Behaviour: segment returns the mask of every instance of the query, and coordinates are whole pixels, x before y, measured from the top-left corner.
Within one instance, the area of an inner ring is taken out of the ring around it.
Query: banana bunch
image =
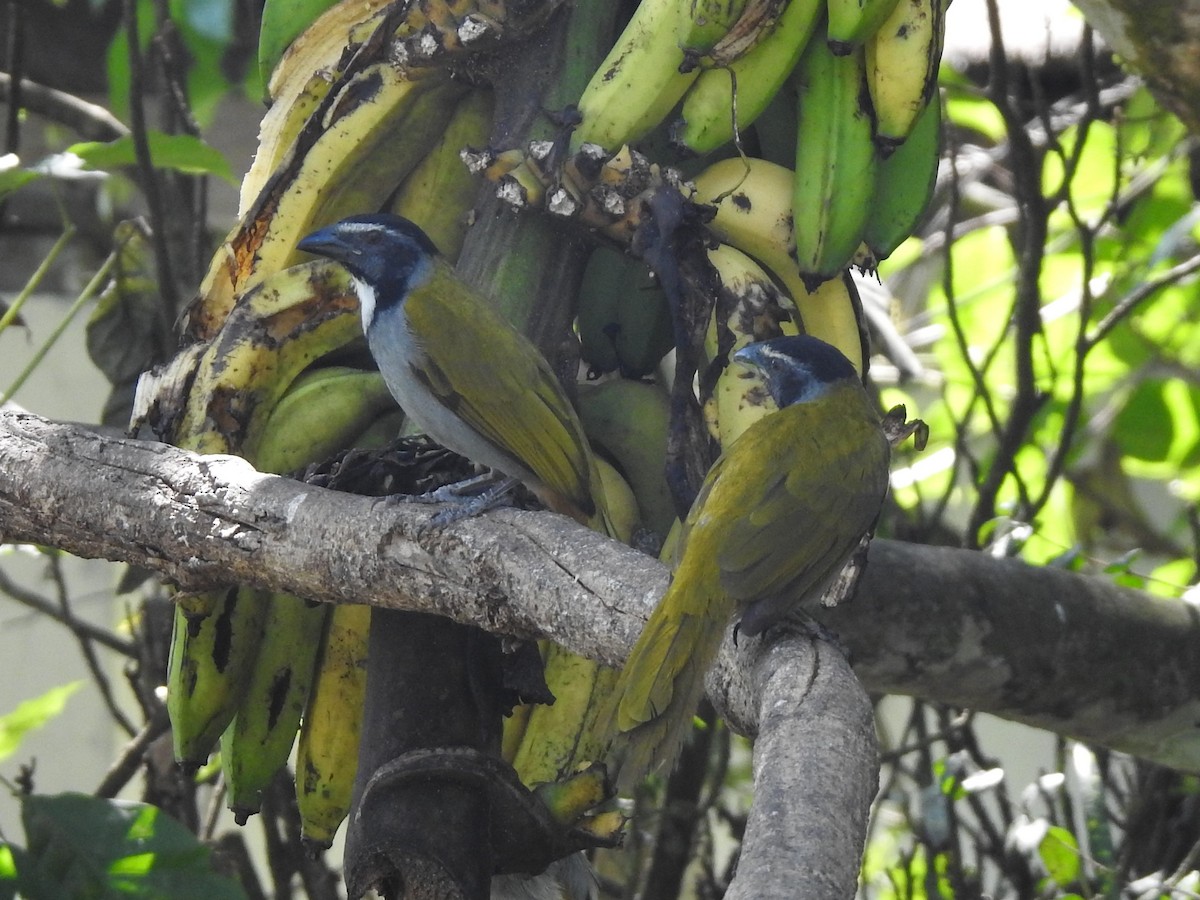
[[[241,454],[263,471],[290,472],[352,445],[396,435],[399,412],[378,373],[324,364],[323,359],[362,340],[356,300],[344,269],[322,261],[295,263],[294,243],[309,228],[363,209],[391,208],[425,226],[453,259],[461,246],[476,183],[457,159],[463,147],[486,140],[492,113],[491,91],[459,84],[438,68],[406,71],[389,62],[385,47],[393,37],[414,34],[452,4],[429,2],[395,26],[396,2],[373,7],[346,0],[328,10],[283,53],[269,87],[273,103],[264,120],[254,166],[244,181],[241,220],[218,253],[186,321],[186,337],[196,341],[171,372],[147,377],[147,394],[161,390],[181,408],[157,424],[163,436],[195,452]],[[240,822],[257,809],[261,790],[286,762],[299,728],[301,749],[297,790],[305,834],[315,846],[325,846],[348,809],[360,726],[368,612],[364,607],[329,610],[290,596],[236,588],[183,597],[178,605],[168,678],[168,699],[178,760],[194,769],[220,741],[231,806]]]
[[[848,274],[821,282],[811,291],[792,254],[796,245],[791,190],[795,177],[793,171],[764,160],[731,158],[713,164],[696,177],[694,201],[715,207],[716,212],[708,227],[722,242],[738,249],[762,265],[787,293],[797,318],[797,327],[839,348],[862,374],[867,364],[866,339],[858,295]]]

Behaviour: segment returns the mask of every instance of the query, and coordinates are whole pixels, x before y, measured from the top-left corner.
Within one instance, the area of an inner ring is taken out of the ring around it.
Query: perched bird
[[[423,231],[411,221],[388,213],[352,216],[304,237],[297,248],[341,263],[350,273],[359,299],[363,329],[372,355],[396,401],[427,435],[452,451],[524,483],[546,506],[611,535],[615,531],[607,510],[601,478],[580,422],[553,371],[538,350],[477,292],[461,280]],[[564,898],[587,900],[596,896],[596,881],[583,854],[573,854],[537,876],[512,875],[494,879],[492,898]],[[525,741],[547,740],[536,708],[528,720]],[[579,754],[598,747],[597,737],[573,738]],[[546,675],[551,690],[562,697],[559,675],[548,668]],[[597,676],[596,686],[612,683],[608,670]]]
[[[607,712],[616,756],[621,759],[620,787],[628,789],[653,768],[673,763],[704,689],[704,679],[716,656],[728,624],[738,615],[740,634],[757,635],[806,601],[817,601],[877,519],[887,490],[890,448],[879,419],[850,361],[835,348],[811,336],[792,336],[752,344],[735,353],[734,360],[758,369],[778,410],[750,426],[715,462],[695,499],[681,533],[671,584],[649,619],[622,671]]]
[[[341,263],[351,274],[360,303],[363,328],[371,352],[394,398],[431,439],[475,462],[521,481],[551,508],[586,523],[604,515],[602,489],[580,421],[545,358],[496,309],[457,276],[453,268],[419,227],[399,216],[381,213],[352,216],[302,238],[297,248]]]

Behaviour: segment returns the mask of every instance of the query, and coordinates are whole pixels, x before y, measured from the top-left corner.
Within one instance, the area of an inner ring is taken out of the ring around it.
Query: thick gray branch
[[[577,652],[611,663],[622,660],[667,579],[659,563],[553,515],[506,510],[423,534],[428,509],[344,495],[257,473],[240,459],[195,456],[164,445],[102,438],[82,428],[51,423],[34,416],[0,412],[0,532],[6,540],[50,544],[80,555],[128,561],[156,569],[190,588],[235,581],[291,591],[318,600],[421,609],[511,634],[548,636]],[[877,541],[857,599],[823,616],[851,650],[855,672],[871,692],[905,693],[998,714],[1192,771],[1200,771],[1200,628],[1196,609],[1183,602],[1155,598],[1098,580],[963,551]],[[740,717],[731,709],[733,721],[755,722],[756,713]]]

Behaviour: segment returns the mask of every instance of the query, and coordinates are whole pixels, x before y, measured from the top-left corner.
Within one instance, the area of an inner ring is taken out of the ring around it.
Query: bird
[[[370,351],[392,395],[410,418],[434,441],[476,463],[524,483],[547,507],[604,529],[606,512],[600,480],[582,425],[549,364],[535,346],[474,289],[465,283],[418,225],[392,213],[353,215],[308,234],[298,244],[298,249],[333,260],[348,269],[359,301],[362,324]]]
[[[816,603],[877,521],[888,487],[890,446],[878,416],[851,362],[834,347],[810,335],[773,338],[741,348],[732,359],[756,370],[778,409],[753,424],[726,449],[707,474],[682,527],[669,586],[645,625],[621,671],[605,712],[612,765],[619,767],[618,788],[627,792],[649,772],[674,763],[704,689],[704,678],[716,657],[728,625],[736,619],[737,634],[758,635],[804,603]]]
[[[297,249],[336,261],[348,270],[359,301],[362,325],[369,349],[389,389],[406,414],[434,441],[474,462],[521,481],[548,507],[613,537],[616,529],[609,515],[601,478],[580,421],[547,360],[489,301],[464,282],[419,225],[399,216],[382,213],[350,216],[301,238]],[[586,858],[577,853],[557,862],[540,875],[510,875],[494,880],[492,898],[595,898],[598,888]],[[540,737],[532,717],[525,740]],[[595,741],[578,737],[575,742],[582,752]],[[552,691],[560,688],[549,670],[546,675]]]

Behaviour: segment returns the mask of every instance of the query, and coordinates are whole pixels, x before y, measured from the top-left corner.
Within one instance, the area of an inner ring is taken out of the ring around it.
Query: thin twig
[[[129,80],[129,102],[131,130],[137,163],[142,176],[142,184],[148,208],[160,293],[167,308],[174,309],[178,303],[165,226],[165,216],[157,173],[153,166],[149,145],[143,104],[144,78],[138,21],[138,0],[124,0],[124,11],[128,42]]]
[[[87,302],[98,292],[116,263],[118,254],[115,250],[108,257],[96,272],[47,339],[37,351],[17,378],[0,399],[0,407],[14,396],[61,336],[73,319]]]
[[[93,641],[130,658],[136,656],[136,649],[133,643],[122,638],[108,630],[83,620],[69,620],[55,604],[41,596],[20,586],[8,578],[0,568],[0,592],[17,602],[51,618]]]
[[[1200,254],[1195,254],[1184,261],[1152,278],[1143,282],[1121,299],[1096,327],[1088,337],[1088,344],[1094,346],[1100,342],[1121,322],[1158,291],[1172,285],[1200,269]]]
[[[68,93],[23,78],[14,83],[12,74],[0,71],[0,100],[22,108],[59,124],[65,125],[86,140],[107,142],[129,134],[128,127],[104,108]]]
[[[86,664],[112,718],[131,737],[139,730],[117,705],[109,680],[104,671],[92,642],[88,637],[72,627],[71,631],[75,635]],[[57,590],[59,605],[65,620],[71,625],[78,621],[71,606],[70,594],[61,565],[62,555],[56,553],[49,557],[52,578]]]
[[[164,708],[143,725],[142,729],[127,743],[96,789],[95,796],[102,798],[113,798],[134,776],[142,764],[145,751],[154,741],[168,730],[171,724]]]

